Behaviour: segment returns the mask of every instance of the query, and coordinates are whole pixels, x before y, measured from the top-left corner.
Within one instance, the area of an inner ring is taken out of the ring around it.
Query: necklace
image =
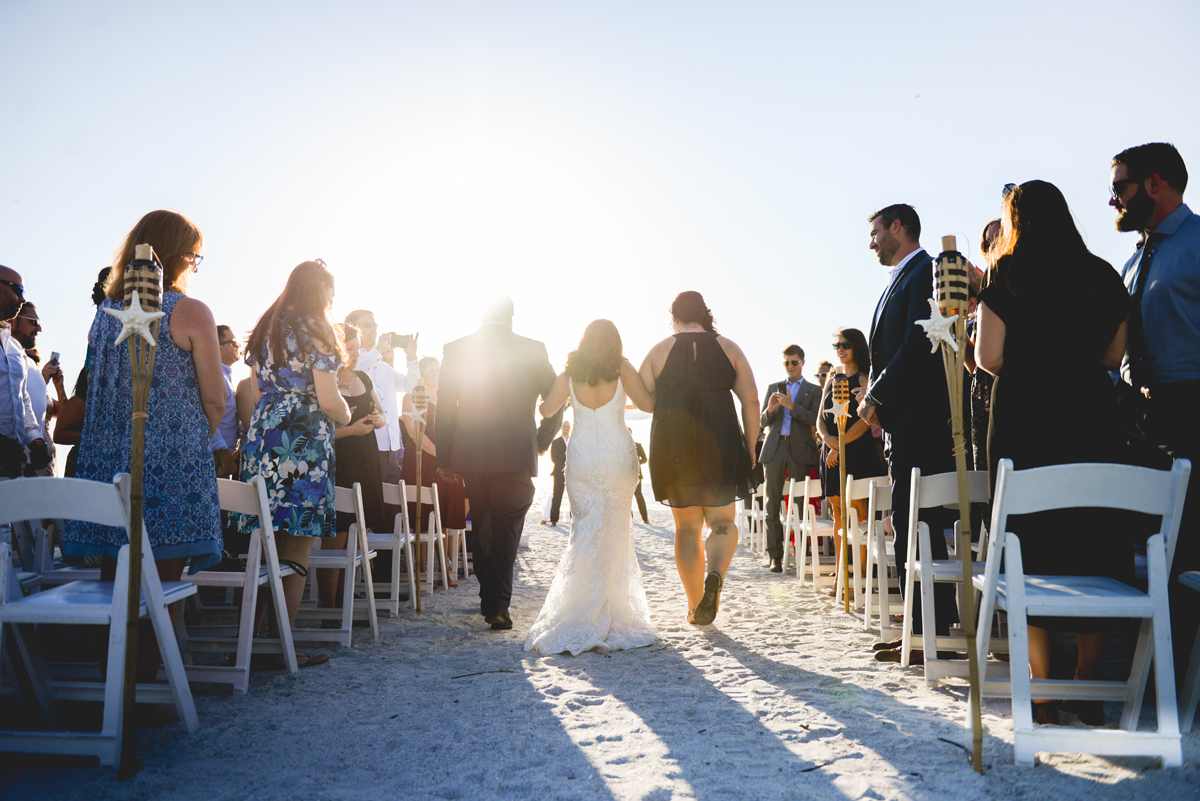
[[[339,376],[338,383],[339,388],[344,389],[349,389],[352,387],[353,379],[353,375],[351,375],[347,381],[343,383]]]

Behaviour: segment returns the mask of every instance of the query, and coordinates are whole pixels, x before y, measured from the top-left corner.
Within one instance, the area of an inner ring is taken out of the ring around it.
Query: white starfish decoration
[[[931,353],[936,352],[940,343],[947,343],[956,354],[958,350],[957,342],[950,328],[958,317],[957,313],[947,317],[943,316],[935,299],[930,298],[931,317],[926,320],[920,320],[916,323],[923,328],[931,343]]]
[[[128,309],[115,310],[107,308],[102,310],[119,320],[122,324],[122,329],[114,344],[119,344],[132,334],[141,336],[152,346],[156,346],[156,342],[150,330],[150,325],[155,321],[165,316],[165,312],[148,312],[142,306],[136,288],[132,293],[131,303]]]
[[[404,412],[400,415],[409,417],[414,424],[427,425],[426,417],[427,409],[425,409],[418,411]]]
[[[845,401],[847,402],[833,404],[833,410],[835,417],[849,417],[849,409],[850,401]]]

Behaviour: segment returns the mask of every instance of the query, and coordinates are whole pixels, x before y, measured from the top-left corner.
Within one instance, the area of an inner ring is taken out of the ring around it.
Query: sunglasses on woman
[[[833,344],[834,350],[850,350],[853,346],[848,342],[837,342]]]

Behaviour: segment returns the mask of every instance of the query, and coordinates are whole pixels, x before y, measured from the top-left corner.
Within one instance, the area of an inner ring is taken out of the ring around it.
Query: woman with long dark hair
[[[712,622],[718,611],[721,588],[738,542],[734,501],[749,496],[749,482],[760,425],[757,389],[749,363],[738,345],[715,331],[713,316],[700,293],[688,290],[677,295],[670,308],[673,335],[653,346],[638,371],[656,403],[651,432],[649,466],[655,498],[671,507],[675,522],[675,561],[687,598],[689,622],[702,626]],[[736,395],[741,407],[741,427],[732,397]],[[704,541],[703,529],[707,526],[711,535]]]
[[[822,411],[817,420],[817,429],[823,443],[821,473],[823,492],[830,504],[834,521],[841,521],[840,450],[832,393],[834,382],[831,375],[824,385],[821,406]],[[886,468],[882,462],[869,425],[859,418],[854,403],[850,403],[844,436],[846,449],[845,458],[847,475],[852,475],[855,479],[886,475]],[[870,353],[864,333],[854,328],[843,328],[836,332],[834,346],[839,365],[835,370],[848,376],[851,392],[867,386],[870,369]],[[867,500],[852,501],[861,521],[867,519]],[[840,528],[835,533],[835,547],[839,565],[842,534]],[[862,545],[858,564],[864,569],[866,562],[866,546]]]
[[[639,479],[639,466],[633,438],[623,419],[627,395],[641,409],[651,411],[654,404],[635,368],[623,357],[621,337],[612,321],[600,319],[588,324],[578,348],[569,354],[567,364],[540,406],[542,417],[553,416],[570,396],[576,422],[567,449],[566,481],[572,502],[572,524],[567,548],[557,570],[546,601],[526,640],[525,649],[550,653],[624,649],[648,645],[656,640],[631,534],[630,504]]]
[[[976,363],[997,378],[993,386],[988,439],[989,466],[993,481],[1000,459],[1011,459],[1017,469],[1076,462],[1112,462],[1120,448],[1115,389],[1107,371],[1118,368],[1125,350],[1129,296],[1113,267],[1088,251],[1061,192],[1051,183],[1033,180],[1019,186],[1003,200],[1000,237],[990,255],[994,260],[978,303]],[[1071,509],[1009,519],[1010,531],[1020,537],[1025,573],[1035,575],[1101,575],[1132,582],[1134,566],[1131,530],[1109,511]],[[1080,618],[1029,618],[1030,672],[1035,679],[1050,676],[1050,628],[1077,632],[1078,648],[1075,679],[1096,678],[1110,623]],[[1103,723],[1103,702],[1078,702],[1075,707],[1084,723]],[[1035,720],[1045,723],[1057,720],[1055,701],[1035,701]],[[1066,309],[1072,310],[1069,338],[1059,324]],[[1070,354],[1051,368],[1048,353]],[[1069,386],[1069,403],[1062,389]],[[1069,413],[1049,414],[1055,408]]]
[[[251,396],[256,399],[242,454],[242,481],[260,474],[266,482],[280,559],[290,561],[297,572],[282,579],[289,623],[294,623],[305,583],[306,569],[315,537],[336,538],[334,428],[350,423],[351,411],[338,389],[338,374],[346,358],[343,343],[333,327],[330,311],[334,294],[334,278],[321,260],[304,262],[293,269],[283,292],[256,323],[246,347],[245,361],[251,368]],[[301,667],[324,663],[329,656],[296,654]],[[257,517],[243,517],[238,524],[243,533],[251,533],[257,524]],[[275,637],[276,615],[267,622]],[[259,621],[266,607],[257,612]]]

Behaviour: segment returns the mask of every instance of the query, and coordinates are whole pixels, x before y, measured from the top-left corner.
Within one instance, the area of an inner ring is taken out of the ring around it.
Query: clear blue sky
[[[703,291],[723,331],[747,350],[761,386],[782,376],[779,351],[794,341],[809,351],[808,375],[830,354],[831,331],[844,325],[866,328],[887,275],[867,248],[867,213],[891,202],[910,202],[921,214],[926,248],[936,252],[940,234],[957,233],[975,251],[979,230],[997,212],[1002,184],[1041,177],[1062,188],[1093,251],[1119,266],[1134,247],[1132,236],[1115,233],[1107,192],[1109,158],[1125,146],[1171,140],[1200,174],[1199,4],[1192,2],[715,3],[691,2],[66,3],[0,2],[0,262],[21,272],[45,324],[40,349],[61,351],[69,383],[82,363],[94,276],[142,213],[165,206],[188,214],[206,233],[205,261],[190,290],[239,332],[250,328],[300,260],[323,257],[338,277],[337,317],[358,306],[374,309],[385,330],[421,331],[421,351],[439,356],[444,342],[473,331],[482,298],[503,289],[517,302],[516,331],[545,341],[558,366],[590,320],[605,316],[618,324],[633,362],[668,331],[667,304],[680,289]]]

